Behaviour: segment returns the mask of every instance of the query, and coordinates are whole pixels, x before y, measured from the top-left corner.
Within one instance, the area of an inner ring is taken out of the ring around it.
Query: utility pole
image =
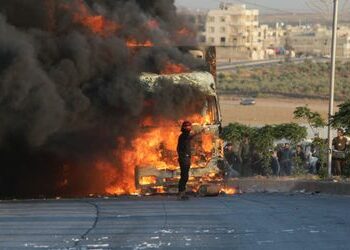
[[[333,0],[334,1],[333,20],[332,41],[331,62],[331,66],[330,87],[330,94],[329,107],[328,128],[328,176],[331,177],[332,175],[331,171],[332,169],[332,143],[331,124],[330,124],[332,116],[334,115],[334,99],[335,77],[335,72],[337,41],[337,37],[338,15],[338,1],[340,0]]]

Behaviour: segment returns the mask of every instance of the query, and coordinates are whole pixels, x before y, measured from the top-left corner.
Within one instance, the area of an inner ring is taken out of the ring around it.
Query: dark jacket
[[[304,152],[302,151],[298,152],[297,150],[295,153],[295,157],[298,158],[303,162],[306,160],[306,157]]]
[[[182,132],[178,139],[177,151],[179,159],[180,165],[182,164],[185,165],[190,165],[191,163],[191,140],[192,140],[194,136],[187,132]]]
[[[291,150],[289,149],[283,149],[278,152],[278,157],[280,162],[291,162],[293,154]]]
[[[273,173],[273,175],[277,175],[276,176],[280,174],[280,165],[277,157],[271,157],[271,166]]]

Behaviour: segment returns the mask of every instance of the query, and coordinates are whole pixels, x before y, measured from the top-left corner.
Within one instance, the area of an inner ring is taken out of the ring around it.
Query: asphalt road
[[[193,249],[350,249],[350,197],[342,196],[295,194],[242,194],[244,195],[198,198],[193,198],[188,201],[177,201],[174,196],[140,197],[127,197],[103,199],[60,200],[11,201],[0,201],[0,249],[141,249],[178,249],[182,248]]]

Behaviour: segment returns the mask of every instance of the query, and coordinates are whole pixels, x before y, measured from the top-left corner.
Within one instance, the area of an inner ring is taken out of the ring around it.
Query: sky
[[[240,3],[252,3],[253,5],[246,4],[248,7],[252,7],[260,9],[262,11],[268,10],[277,9],[291,11],[300,11],[307,12],[312,10],[308,7],[306,3],[307,1],[312,2],[317,0],[246,0],[248,1],[240,0],[226,0],[227,2]],[[176,0],[176,5],[181,6],[189,7],[195,9],[199,8],[200,9],[210,9],[217,8],[222,0]],[[331,1],[329,0],[329,2],[333,2]]]

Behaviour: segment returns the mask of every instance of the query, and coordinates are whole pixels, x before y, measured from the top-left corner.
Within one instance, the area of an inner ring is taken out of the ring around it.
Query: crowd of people
[[[249,146],[249,142],[246,138],[239,146],[232,143],[227,143],[224,149],[224,153],[225,159],[232,170],[233,175],[234,177],[243,176],[266,175],[281,176],[290,176],[297,173],[319,174],[322,164],[326,158],[327,152],[327,148],[322,148],[318,142],[323,141],[316,134],[313,143],[305,143],[299,144],[294,148],[292,148],[290,143],[278,144],[275,149],[270,150],[269,169],[263,168],[263,156]],[[337,137],[334,138],[332,143],[333,147],[332,160],[332,174],[335,176],[343,175],[346,167],[346,157],[350,142],[344,135],[344,129],[337,129]]]

